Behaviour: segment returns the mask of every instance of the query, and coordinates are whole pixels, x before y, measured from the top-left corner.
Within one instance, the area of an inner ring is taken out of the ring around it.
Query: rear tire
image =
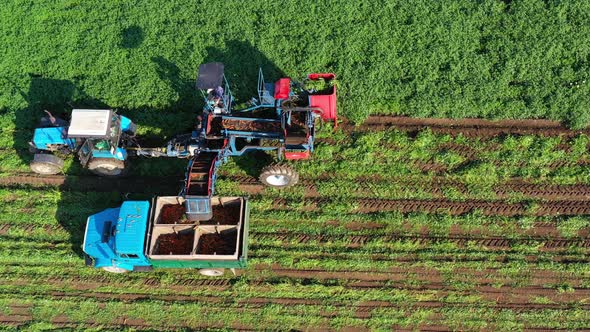
[[[115,159],[101,158],[95,158],[90,161],[87,166],[90,171],[100,176],[109,177],[116,177],[120,176],[125,175],[127,171],[125,162],[120,160]]]
[[[209,268],[205,269],[200,269],[199,272],[201,275],[213,277],[219,277],[223,275],[224,273],[224,269],[222,268]]]
[[[113,273],[117,273],[121,274],[122,273],[126,273],[130,272],[129,270],[121,268],[114,266],[106,266],[101,268],[107,272]]]
[[[52,175],[60,173],[63,169],[64,161],[60,158],[54,155],[50,154],[35,154],[33,161],[29,164],[32,171],[38,174],[47,175]]]
[[[271,165],[264,168],[263,169],[259,178],[262,183],[268,186],[276,188],[284,188],[289,187],[294,185],[298,182],[299,176],[297,172],[290,167],[286,165],[282,165]]]

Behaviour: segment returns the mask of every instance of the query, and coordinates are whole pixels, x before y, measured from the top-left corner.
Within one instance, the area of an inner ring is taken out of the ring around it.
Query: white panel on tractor
[[[78,109],[77,109],[72,110],[71,122],[68,131],[68,137],[98,137],[107,138],[111,124],[112,114],[111,110]]]

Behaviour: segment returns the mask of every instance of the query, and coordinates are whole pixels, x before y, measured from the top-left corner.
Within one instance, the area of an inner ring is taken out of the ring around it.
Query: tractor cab
[[[72,118],[68,133],[68,138],[75,138],[80,141],[79,156],[81,163],[87,165],[91,158],[112,158],[120,160],[125,160],[127,154],[124,148],[119,147],[122,133],[121,123],[122,121],[120,117],[110,110],[85,110],[77,109],[72,112]]]

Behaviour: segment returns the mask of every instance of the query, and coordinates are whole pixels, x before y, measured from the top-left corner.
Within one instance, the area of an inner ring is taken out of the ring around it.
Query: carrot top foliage
[[[199,63],[210,61],[225,61],[227,75],[238,97],[245,98],[254,94],[258,66],[262,66],[269,81],[284,75],[295,77],[311,72],[335,71],[340,83],[340,113],[359,122],[371,113],[401,114],[424,117],[546,118],[564,121],[573,127],[586,126],[590,119],[590,89],[587,81],[590,71],[590,3],[583,1],[498,0],[414,1],[280,1],[207,1],[38,1],[6,0],[0,7],[0,44],[0,108],[6,114],[47,108],[66,109],[72,106],[106,106],[145,113],[164,114],[173,118],[181,111],[193,112],[200,107],[193,83]],[[174,128],[175,121],[164,123]],[[147,118],[160,116],[139,115]]]

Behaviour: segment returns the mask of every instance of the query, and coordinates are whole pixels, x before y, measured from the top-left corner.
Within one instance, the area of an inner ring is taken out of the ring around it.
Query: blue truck
[[[211,197],[212,213],[195,218],[186,218],[183,213],[189,203],[183,196],[159,196],[150,201],[126,201],[120,207],[108,209],[88,217],[83,245],[87,265],[102,269],[109,272],[120,273],[135,271],[149,271],[155,268],[197,268],[201,274],[209,276],[220,276],[228,269],[244,268],[247,263],[249,208],[247,199],[243,197]]]

